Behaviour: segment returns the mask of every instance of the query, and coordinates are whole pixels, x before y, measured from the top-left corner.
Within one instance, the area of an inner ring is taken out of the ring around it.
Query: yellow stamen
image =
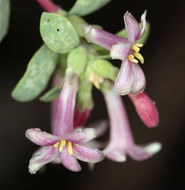
[[[134,59],[134,56],[131,54],[129,54],[128,57],[128,59]]]
[[[143,47],[144,44],[140,43],[135,43],[134,45],[140,48]]]
[[[66,140],[64,139],[62,139],[60,143],[59,150],[59,152],[63,152],[62,151],[66,144]]]
[[[53,147],[56,148],[59,146],[60,142],[58,142],[54,144]]]
[[[139,52],[140,50],[140,48],[135,45],[133,45],[132,48],[135,52]]]
[[[139,59],[142,64],[144,63],[144,59],[142,55],[140,53],[136,52],[137,53],[133,53],[136,58]]]
[[[66,141],[67,140],[63,139],[61,141],[62,146],[65,147],[66,143]]]
[[[67,146],[69,154],[69,155],[73,155],[73,151],[72,144],[70,141],[68,141]]]
[[[137,64],[138,62],[138,60],[134,59],[129,59],[129,61],[130,61]]]

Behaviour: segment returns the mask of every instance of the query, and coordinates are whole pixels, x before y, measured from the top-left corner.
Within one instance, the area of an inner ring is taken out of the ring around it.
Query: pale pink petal
[[[132,63],[131,63],[126,59],[124,63],[123,61],[118,75],[114,86],[114,90],[117,94],[121,95],[125,95],[129,93],[132,89],[132,87],[134,79],[134,73],[132,65]]]
[[[130,93],[135,95],[140,93],[144,91],[142,90],[144,90],[146,85],[146,81],[144,73],[139,65],[134,63],[131,63],[133,68],[134,74],[134,79],[131,92]]]
[[[132,13],[126,12],[124,16],[124,20],[126,29],[128,33],[128,37],[129,41],[133,43],[139,39],[140,35],[140,29],[139,25],[137,21],[131,14]]]
[[[138,38],[141,38],[145,31],[146,27],[146,15],[147,11],[145,10],[146,11],[142,14],[141,19],[142,26],[140,34],[140,37]]]
[[[60,158],[63,165],[68,169],[74,172],[78,172],[81,171],[81,168],[77,160],[74,155],[69,155],[68,150],[66,147],[66,145],[60,154]]]
[[[89,162],[94,163],[102,161],[104,158],[104,154],[100,151],[98,149],[83,145],[75,144],[73,146],[73,150],[75,155],[78,159],[83,161],[85,162]]]
[[[31,174],[35,174],[41,167],[48,163],[53,161],[58,155],[58,150],[53,148],[52,146],[46,146],[48,147],[43,147],[37,150],[33,155],[29,162],[29,171]]]
[[[133,103],[138,114],[141,119],[145,124],[146,126],[150,127],[154,127],[158,125],[159,121],[159,116],[158,111],[155,105],[155,104],[145,92],[139,94],[134,96],[134,95],[129,94],[129,97]]]
[[[40,129],[36,128],[30,128],[32,129],[28,129],[25,134],[25,135],[29,140],[38,145],[43,146],[48,146],[52,145],[57,142],[61,140],[59,137],[52,135],[46,132],[42,132]]]
[[[155,143],[152,143],[144,147],[138,146],[136,145],[131,147],[127,147],[127,152],[130,157],[138,161],[141,161],[147,159],[151,157],[155,154],[159,152],[161,148],[161,144],[157,142],[153,142]]]
[[[110,51],[110,55],[112,59],[118,59],[122,60],[123,63],[127,58],[130,52],[132,44],[130,43],[122,43],[120,42],[116,44],[112,46],[112,47]]]
[[[123,148],[120,148],[116,146],[115,147],[111,145],[107,147],[104,151],[105,154],[107,158],[109,158],[111,160],[118,162],[125,162],[126,160],[126,155]]]
[[[104,134],[108,127],[108,121],[106,120],[100,120],[102,121],[95,122],[89,125],[88,128],[92,128],[96,130],[96,137],[98,137]]]
[[[62,137],[68,141],[70,141],[74,143],[84,143],[93,139],[96,137],[96,130],[92,128],[88,128],[82,129],[83,128],[78,128],[72,132],[67,134],[63,136]]]

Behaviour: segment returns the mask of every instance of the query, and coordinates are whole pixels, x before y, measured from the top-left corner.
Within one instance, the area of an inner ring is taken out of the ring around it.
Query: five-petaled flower
[[[30,173],[36,173],[41,167],[50,162],[61,163],[67,168],[72,171],[76,172],[82,170],[77,160],[78,159],[87,162],[95,163],[101,161],[104,157],[103,153],[97,149],[88,145],[89,141],[96,137],[96,130],[93,128],[83,128],[85,129],[78,128],[74,129],[73,125],[74,111],[75,106],[76,94],[78,87],[78,80],[77,76],[69,72],[67,74],[61,94],[58,100],[55,100],[55,103],[53,107],[52,120],[52,125],[53,135],[45,132],[43,132],[39,129],[28,129],[26,132],[26,137],[33,142],[38,145],[43,146],[35,152],[29,163],[29,169]]]
[[[117,93],[121,95],[130,94],[128,93],[135,94],[141,93],[144,89],[146,84],[144,73],[138,64],[138,59],[142,63],[144,63],[144,59],[140,53],[139,54],[140,48],[144,45],[136,42],[141,38],[144,33],[146,26],[146,10],[141,17],[142,29],[140,29],[139,25],[135,18],[128,12],[125,13],[124,18],[125,25],[128,33],[128,39],[126,38],[120,37],[107,32],[95,27],[91,26],[85,28],[86,39],[90,42],[92,42],[110,51],[110,56],[114,59],[118,59],[122,60],[122,64],[116,80],[114,88]]]

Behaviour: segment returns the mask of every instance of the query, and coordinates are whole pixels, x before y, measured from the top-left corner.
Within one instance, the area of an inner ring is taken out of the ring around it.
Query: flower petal
[[[36,128],[30,128],[32,129],[28,129],[25,134],[25,135],[29,140],[38,145],[43,146],[48,146],[52,145],[57,142],[61,140],[59,137],[52,135],[46,132],[42,132],[40,129]]]
[[[84,161],[85,162],[89,162],[94,163],[99,162],[104,159],[104,154],[100,151],[98,149],[83,145],[75,144],[74,144],[73,148],[75,156],[80,160]]]
[[[82,129],[83,128],[78,128],[72,132],[65,135],[62,137],[68,141],[70,141],[74,143],[83,143],[91,140],[96,137],[96,130],[92,128],[88,128]]]
[[[60,158],[62,162],[63,165],[68,169],[74,172],[78,172],[82,169],[81,168],[77,160],[74,155],[69,155],[68,151],[66,147],[64,147],[64,148],[60,154]]]
[[[96,130],[96,137],[98,137],[104,134],[105,130],[106,131],[108,127],[108,121],[106,120],[103,120],[96,122],[92,124],[89,126],[88,127],[88,128],[92,128]]]
[[[123,148],[121,149],[118,148],[113,146],[108,146],[104,151],[105,154],[107,158],[109,158],[111,160],[118,162],[125,162],[126,160],[126,155],[123,151]]]
[[[132,158],[138,161],[141,161],[149,158],[160,151],[161,147],[161,144],[157,142],[153,142],[155,143],[152,143],[144,147],[138,146],[137,145],[130,147],[127,148],[127,152],[131,158]]]
[[[114,91],[121,95],[125,95],[129,93],[131,92],[129,91],[131,91],[134,79],[134,73],[132,65],[132,63],[131,63],[126,59],[124,63],[123,61],[118,75],[114,86]]]
[[[146,11],[142,14],[141,19],[142,26],[140,34],[140,38],[139,36],[140,39],[143,35],[145,31],[146,27],[146,15],[147,11],[145,10]]]
[[[49,147],[42,147],[35,152],[29,162],[29,171],[31,174],[35,174],[41,167],[48,163],[53,161],[58,155],[58,150],[53,148],[52,146],[47,146]]]
[[[130,52],[132,44],[130,43],[120,43],[122,42],[118,43],[112,46],[112,47],[110,51],[110,55],[112,59],[118,59],[122,60],[123,63],[128,56]]]
[[[133,43],[139,39],[140,35],[140,30],[139,25],[137,21],[131,14],[132,13],[126,12],[124,16],[124,20],[126,29],[128,33],[128,37],[129,41]]]
[[[139,65],[134,63],[131,63],[133,68],[134,74],[134,79],[132,87],[131,94],[138,94],[142,92],[143,92],[143,89],[144,91],[146,85],[146,81],[144,73]]]

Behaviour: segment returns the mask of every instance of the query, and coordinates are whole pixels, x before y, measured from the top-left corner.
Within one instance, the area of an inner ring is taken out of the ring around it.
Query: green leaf
[[[46,12],[42,13],[40,24],[40,32],[43,40],[50,49],[55,52],[60,53],[66,53],[73,49],[73,48],[79,44],[79,39],[77,34],[74,28],[70,22],[69,20],[68,20],[64,17],[58,14],[50,13],[44,13]]]
[[[82,16],[89,14],[99,9],[111,1],[112,0],[77,0],[76,2],[69,12],[71,14],[76,14]]]
[[[147,22],[145,31],[143,35],[137,42],[140,43],[145,44],[148,38],[150,31],[150,24],[148,23]],[[126,38],[128,38],[128,34],[126,30],[127,29],[122,29],[121,31],[116,34],[116,35]],[[141,23],[139,24],[140,26],[141,29]]]
[[[38,99],[42,101],[45,102],[50,102],[54,100],[60,96],[61,91],[63,83],[62,81],[61,83],[60,83],[51,89]]]
[[[12,97],[17,100],[22,102],[29,101],[33,100],[35,98],[44,90],[47,85],[50,78],[55,69],[57,63],[58,55],[50,50],[46,45],[43,45],[34,55],[29,62],[28,66],[24,75],[18,83],[16,87],[14,89],[12,93]]]
[[[75,29],[79,37],[83,37],[84,35],[84,27],[88,25],[85,21],[86,20],[84,20],[80,17],[76,15],[69,15],[67,18],[71,23]]]
[[[87,64],[88,60],[88,55],[85,49],[79,46],[80,47],[78,47],[74,49],[68,54],[67,63],[67,68],[69,68],[75,73],[79,76],[83,73]]]
[[[10,1],[8,0],[0,0],[0,43],[5,36],[7,34],[9,22],[10,10]]]

